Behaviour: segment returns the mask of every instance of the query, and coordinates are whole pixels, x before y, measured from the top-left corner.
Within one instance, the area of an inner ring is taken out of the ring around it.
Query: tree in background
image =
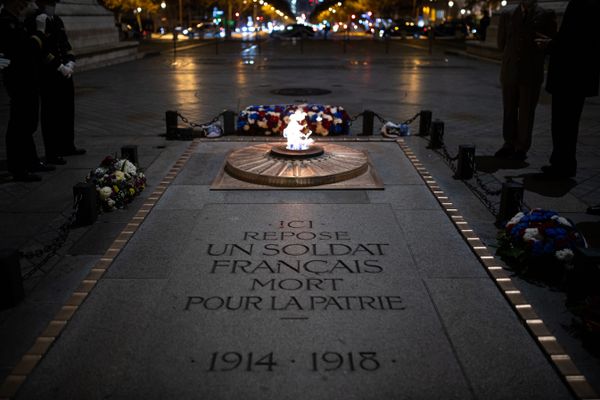
[[[134,13],[140,32],[142,32],[143,28],[141,18],[141,13],[145,12],[147,15],[155,12],[159,9],[159,5],[152,0],[101,0],[101,3],[107,8],[115,13],[117,21],[121,24],[123,21],[124,14]]]

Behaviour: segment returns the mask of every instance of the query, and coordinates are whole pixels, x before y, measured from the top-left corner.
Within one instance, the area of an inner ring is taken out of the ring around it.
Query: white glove
[[[46,22],[48,18],[47,14],[43,13],[36,17],[36,28],[37,30],[42,32],[45,33],[46,29]]]
[[[74,61],[69,61],[65,66],[70,69],[71,69],[71,74],[73,74],[75,69],[75,65],[76,65]]]
[[[10,65],[10,59],[4,58],[4,54],[0,53],[0,70],[1,70],[5,68],[9,65]]]
[[[68,78],[70,78],[73,72],[72,70],[63,64],[61,64],[58,68],[57,70],[65,77]]]

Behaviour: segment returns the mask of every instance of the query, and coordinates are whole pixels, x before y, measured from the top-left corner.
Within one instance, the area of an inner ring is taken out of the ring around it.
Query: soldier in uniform
[[[75,57],[68,39],[62,19],[55,14],[56,0],[37,0],[40,11],[48,16],[46,24],[46,39],[47,49],[56,59],[60,64],[59,68],[43,68],[41,79],[41,125],[46,153],[46,159],[48,163],[61,165],[66,163],[62,156],[85,154],[85,150],[76,147],[74,143],[74,88],[72,76],[75,66]]]
[[[6,147],[8,170],[16,181],[38,181],[42,178],[33,172],[40,172],[51,171],[54,167],[46,165],[39,160],[32,134],[37,130],[39,109],[39,70],[42,65],[52,68],[58,67],[53,57],[44,50],[44,33],[46,20],[45,15],[40,15],[36,20],[36,31],[32,33],[27,30],[24,23],[25,18],[36,11],[37,7],[33,1],[21,0],[6,0],[0,15],[0,51],[10,63],[2,70],[6,89],[10,99],[10,111],[8,125],[6,133]]]
[[[580,120],[586,97],[598,96],[600,83],[600,38],[597,31],[597,19],[600,12],[600,0],[570,0],[566,8],[558,34],[553,38],[539,36],[537,40],[538,44],[549,51],[550,57],[546,85],[546,90],[552,94],[552,117],[551,128],[553,148],[550,158],[550,165],[542,167],[543,174],[560,178],[575,177],[577,170],[576,151]],[[600,206],[590,208],[589,212],[600,214]]]
[[[551,37],[556,33],[556,20],[553,12],[544,10],[537,5],[537,0],[522,0],[514,9],[503,12],[499,22],[497,39],[499,48],[503,53],[500,79],[502,87],[503,113],[503,125],[502,129],[504,142],[503,147],[495,153],[496,157],[512,159],[522,161],[526,159],[528,151],[531,145],[535,112],[544,76],[544,64],[545,54],[543,50],[537,46],[535,40],[539,33]]]

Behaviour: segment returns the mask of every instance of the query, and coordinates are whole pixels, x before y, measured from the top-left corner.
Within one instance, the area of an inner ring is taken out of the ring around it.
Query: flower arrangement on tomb
[[[319,136],[336,135],[349,134],[349,127],[350,117],[343,107],[317,104],[300,104],[298,105],[268,105],[250,106],[241,111],[238,117],[238,129],[241,133],[248,134],[281,135],[288,124],[290,120],[290,116],[298,110],[306,113],[306,121],[308,129]]]
[[[86,178],[86,182],[91,182],[95,184],[103,211],[109,211],[123,208],[128,204],[143,191],[146,185],[146,177],[134,164],[125,159],[118,159],[107,155],[98,167],[91,171]]]
[[[496,253],[510,264],[517,272],[530,273],[542,277],[557,273],[563,273],[557,270],[563,269],[565,265],[570,265],[574,256],[574,251],[577,246],[584,246],[584,240],[571,221],[550,210],[538,209],[533,209],[527,213],[519,212],[506,224],[504,229],[499,236],[499,247]]]

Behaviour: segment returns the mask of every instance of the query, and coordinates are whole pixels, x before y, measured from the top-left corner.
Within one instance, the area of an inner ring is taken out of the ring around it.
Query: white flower
[[[110,187],[106,186],[98,190],[101,200],[105,200],[105,199],[109,198],[112,193],[112,189]]]
[[[556,221],[562,225],[570,227],[572,227],[572,225],[566,218],[556,215],[555,215],[551,217],[551,219]]]
[[[258,122],[257,120],[257,125],[261,128],[266,128],[268,127],[267,122],[263,120],[259,120]]]
[[[518,224],[521,219],[523,218],[524,214],[523,212],[519,212],[506,224],[507,226],[510,225],[514,225]]]
[[[94,171],[95,175],[102,176],[106,174],[107,170],[107,169],[103,167],[99,167]]]
[[[107,201],[107,205],[112,208],[115,206],[115,201],[111,199],[108,199]]]
[[[537,241],[542,239],[541,235],[539,234],[539,230],[536,228],[526,228],[523,237],[524,242],[525,241]]]
[[[120,181],[124,179],[125,177],[125,173],[119,170],[117,171],[115,171],[115,177],[117,181]]]
[[[562,261],[567,262],[571,261],[574,257],[574,252],[570,249],[562,249],[564,250],[559,250],[555,252],[555,255],[558,260]]]
[[[116,162],[115,167],[117,170],[122,171],[126,173],[131,175],[135,175],[137,171],[137,169],[134,164],[127,160],[123,159]]]

